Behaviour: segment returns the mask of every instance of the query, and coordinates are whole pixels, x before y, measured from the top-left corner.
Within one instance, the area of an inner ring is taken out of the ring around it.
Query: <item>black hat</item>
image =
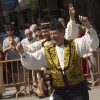
[[[46,15],[48,16],[45,16],[42,20],[41,24],[40,29],[50,28],[50,24],[51,20],[50,16]]]
[[[50,30],[55,30],[63,27],[62,23],[55,18],[53,18],[50,25]]]

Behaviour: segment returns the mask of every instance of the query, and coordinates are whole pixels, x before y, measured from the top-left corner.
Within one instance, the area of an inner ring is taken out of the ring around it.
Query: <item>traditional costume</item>
[[[78,33],[78,29],[77,24],[73,21],[70,20],[70,21],[67,26],[65,36],[66,39],[63,45],[59,46],[52,43],[49,45],[45,46],[39,50],[34,53],[25,52],[22,54],[21,55],[21,61],[24,67],[28,68],[29,69],[40,69],[42,65],[43,66],[48,66],[52,76],[52,82],[53,92],[50,97],[50,100],[89,100],[88,90],[86,86],[82,75],[81,66],[80,62],[81,62],[80,58],[78,57],[81,56],[81,58],[84,54],[94,50],[98,48],[99,42],[97,35],[95,31],[92,27],[89,29],[87,29],[87,33],[89,30],[90,34],[86,33],[86,35],[81,38],[77,39],[74,38],[76,38]],[[63,27],[61,23],[59,21],[55,20],[54,19],[51,23],[51,30],[55,30],[59,29]],[[73,40],[71,39],[75,39],[75,41]],[[94,43],[95,40],[95,45]]]

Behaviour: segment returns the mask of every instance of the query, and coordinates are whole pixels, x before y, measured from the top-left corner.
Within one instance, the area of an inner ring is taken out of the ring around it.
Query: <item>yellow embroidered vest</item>
[[[48,63],[48,67],[52,75],[53,86],[56,87],[65,87],[66,85],[69,86],[77,84],[83,81],[83,77],[81,69],[81,60],[80,58],[76,53],[74,41],[66,41],[64,48],[64,76],[63,74],[63,70],[62,72],[61,68],[58,58],[55,46],[54,44],[50,44],[50,45],[44,47],[45,52],[47,61]],[[66,75],[66,79],[64,78]]]

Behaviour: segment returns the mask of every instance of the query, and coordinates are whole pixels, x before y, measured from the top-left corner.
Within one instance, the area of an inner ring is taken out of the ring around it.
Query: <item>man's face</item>
[[[43,38],[46,39],[50,38],[50,34],[49,29],[43,29],[41,30]]]
[[[59,30],[52,30],[54,31],[50,31],[50,35],[51,39],[52,40],[54,44],[58,45],[62,45],[64,42],[64,32],[60,32]]]
[[[29,31],[26,33],[26,38],[29,40],[33,39],[32,38],[32,33],[33,32]]]

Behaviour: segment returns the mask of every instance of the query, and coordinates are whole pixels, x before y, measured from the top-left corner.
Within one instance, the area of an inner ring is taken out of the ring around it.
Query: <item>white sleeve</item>
[[[75,39],[76,49],[77,52],[79,56],[83,57],[83,55],[87,54],[94,51],[98,48],[99,44],[99,40],[96,32],[92,27],[90,29],[86,29],[86,32],[84,36],[80,38]]]
[[[41,46],[39,42],[35,42],[29,45],[26,45],[22,44],[25,52],[29,52],[32,53],[36,52],[36,51],[41,49]]]
[[[37,41],[29,45],[26,45],[22,44],[25,52],[29,52],[33,53],[36,52],[36,51],[41,49],[41,45],[44,40],[45,42],[45,39],[41,39],[43,40]]]
[[[76,39],[78,35],[79,30],[77,25],[75,21],[70,20],[67,25],[67,28],[65,30],[65,39],[68,40]]]
[[[44,48],[42,48],[34,53],[24,52],[21,56],[21,62],[23,66],[24,67],[28,69],[39,69],[44,66],[47,66],[47,62],[44,52]]]

